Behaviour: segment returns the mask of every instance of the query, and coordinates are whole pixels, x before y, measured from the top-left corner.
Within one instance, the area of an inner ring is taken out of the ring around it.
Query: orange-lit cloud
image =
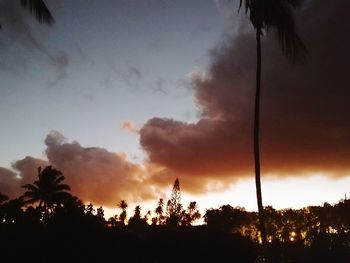
[[[45,141],[47,146],[46,153],[48,159],[51,165],[62,171],[66,177],[68,182],[71,186],[73,193],[85,200],[101,204],[110,205],[116,205],[119,199],[124,199],[132,201],[143,200],[151,198],[154,194],[151,190],[150,185],[143,183],[146,180],[144,171],[139,165],[131,163],[127,158],[125,154],[121,154],[110,152],[105,149],[97,147],[91,147],[87,148],[83,147],[77,142],[69,143],[62,141],[59,135],[51,133],[47,137]]]
[[[130,120],[124,120],[121,126],[122,130],[128,131],[132,133],[138,133],[139,131],[139,130],[135,124]]]
[[[253,119],[253,103],[255,79],[255,39],[250,27],[243,25],[237,37],[226,41],[213,50],[211,63],[208,71],[204,74],[197,70],[190,74],[196,101],[201,113],[201,119],[195,123],[188,123],[168,118],[153,117],[139,130],[141,145],[150,158],[142,166],[129,161],[125,154],[112,152],[100,147],[84,147],[77,142],[69,142],[58,132],[51,132],[45,140],[47,161],[28,157],[13,164],[14,169],[23,179],[18,179],[13,171],[0,167],[0,190],[6,194],[21,192],[20,185],[34,181],[38,165],[50,164],[62,171],[74,194],[86,201],[113,206],[122,198],[130,202],[159,197],[158,193],[165,187],[170,188],[176,176],[180,178],[182,189],[195,193],[204,193],[223,189],[241,178],[253,177],[252,125]],[[304,65],[293,65],[282,57],[277,43],[270,34],[263,38],[263,58],[261,113],[261,159],[263,176],[272,174],[278,177],[299,176],[314,172],[322,172],[335,176],[349,176],[350,138],[349,105],[350,91],[347,77],[350,66],[349,53],[350,40],[348,36],[350,25],[347,21],[350,2],[337,0],[330,5],[325,1],[312,1],[310,6],[300,11],[297,19],[301,36],[309,50],[308,64]],[[139,131],[131,121],[123,122],[123,129]]]
[[[8,169],[1,167],[0,168],[0,192],[4,194],[16,196],[19,192],[19,181],[21,181],[17,178],[16,177],[16,173]]]
[[[46,166],[47,162],[43,160],[27,156],[21,160],[15,161],[17,162],[12,163],[12,168],[17,171],[19,175],[12,170],[6,168],[0,167],[0,192],[4,193],[12,198],[17,197],[23,193],[21,186],[28,183],[33,183],[37,176],[37,170],[39,166]]]
[[[322,1],[313,1],[300,12],[296,19],[299,26],[301,36],[309,50],[308,62],[304,65],[293,65],[281,56],[281,51],[275,38],[270,34],[263,39],[263,58],[261,109],[261,161],[263,174],[273,174],[277,176],[300,176],[314,172],[323,172],[331,176],[349,176],[350,138],[349,105],[350,91],[347,77],[350,66],[349,53],[350,39],[347,33],[350,29],[349,23],[346,23],[350,5],[349,1],[334,1],[331,6]],[[207,73],[192,75],[195,98],[201,112],[201,119],[196,123],[187,123],[165,118],[152,118],[140,129],[140,143],[148,155],[150,161],[193,180],[221,179],[230,181],[247,176],[253,176],[252,132],[253,128],[253,106],[255,82],[255,39],[251,28],[242,25],[238,37],[226,41],[212,52],[212,63]]]
[[[20,186],[26,183],[31,183],[36,180],[38,166],[44,166],[49,164],[63,173],[66,178],[65,182],[71,186],[72,193],[85,201],[111,206],[115,206],[122,198],[131,202],[145,200],[152,198],[157,198],[157,193],[150,184],[146,183],[147,175],[143,168],[136,164],[132,163],[127,159],[126,154],[109,152],[105,149],[97,147],[83,147],[77,142],[67,142],[66,138],[58,132],[54,131],[49,134],[45,139],[46,149],[46,154],[48,161],[27,157],[14,163],[13,167],[19,174],[22,179],[16,179],[14,172],[4,168],[0,168],[1,192],[14,196],[22,193]]]

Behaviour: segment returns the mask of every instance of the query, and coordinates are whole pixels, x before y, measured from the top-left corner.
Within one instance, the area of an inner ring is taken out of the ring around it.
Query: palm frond
[[[39,196],[41,195],[37,192],[31,191],[27,191],[23,193],[22,196],[22,197],[27,198],[40,198]]]
[[[249,9],[249,7],[251,0],[240,0],[239,5],[239,10],[238,8],[239,12],[242,7],[244,2],[244,6],[246,13]]]
[[[290,32],[288,31],[279,30],[277,29],[278,38],[282,49],[282,53],[284,54],[286,58],[291,60],[293,62],[305,62],[307,54],[308,53],[306,48],[304,44],[300,38],[296,33],[295,31]]]
[[[300,4],[300,1],[294,0],[280,0],[278,5],[272,6],[267,7],[269,11],[265,17],[265,27],[267,28],[271,27],[277,34],[278,39],[280,43],[283,55],[294,62],[299,61],[305,61],[307,53],[307,49],[298,35],[296,25],[294,21],[294,18],[291,7],[294,7],[294,5]]]
[[[60,200],[61,199],[71,199],[72,197],[73,196],[69,193],[67,192],[56,192],[58,193],[54,193],[56,194],[54,195],[56,199]]]
[[[35,185],[31,184],[26,184],[21,187],[23,188],[30,191],[37,191],[38,189],[39,188]]]
[[[27,190],[22,196],[26,199],[26,203],[39,203],[39,207],[43,206],[46,212],[44,213],[50,213],[49,209],[56,205],[60,205],[65,203],[72,199],[71,193],[65,192],[70,190],[69,185],[61,183],[65,178],[59,170],[54,169],[50,166],[48,166],[43,169],[39,168],[38,171],[38,179],[32,184],[26,184],[21,187]]]
[[[37,20],[41,23],[45,23],[51,25],[54,23],[54,19],[51,13],[47,7],[43,0],[21,0],[21,3],[23,7],[28,9],[30,12],[34,14]]]
[[[70,191],[71,189],[69,185],[65,184],[59,184],[61,185],[56,185],[55,187],[55,191]]]
[[[0,192],[0,204],[8,200],[10,198],[8,196]]]
[[[281,46],[282,54],[293,62],[302,61],[302,62],[306,60],[307,50],[297,33],[297,30],[293,15],[292,8],[296,8],[301,6],[304,0],[240,0],[239,5],[239,10],[244,3],[246,13],[249,12],[250,20],[253,26],[258,33],[262,34],[263,30],[268,31],[272,30],[277,33],[277,36]]]
[[[296,8],[300,8],[303,4],[305,1],[306,0],[287,0],[287,1],[292,7]]]
[[[57,176],[54,180],[54,184],[60,184],[64,179],[65,181],[65,177],[62,175]]]
[[[31,198],[29,199],[23,200],[23,205],[32,204],[37,202],[40,200],[37,198]]]

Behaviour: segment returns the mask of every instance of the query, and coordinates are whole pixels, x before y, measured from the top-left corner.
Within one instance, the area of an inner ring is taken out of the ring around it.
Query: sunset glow
[[[0,0],[0,262],[73,262],[184,263],[207,262],[278,263],[327,262],[350,263],[350,94],[349,81],[350,57],[349,0],[96,0]]]
[[[243,207],[250,211],[257,211],[255,192],[252,144],[253,93],[255,77],[254,37],[246,17],[242,14],[227,12],[237,7],[237,1],[180,1],[176,4],[169,1],[116,1],[102,6],[96,1],[80,9],[75,1],[64,3],[47,0],[47,4],[54,13],[55,23],[52,27],[38,26],[29,13],[8,1],[0,3],[11,10],[3,14],[0,54],[1,58],[0,73],[1,77],[0,118],[3,124],[0,140],[0,191],[12,197],[21,195],[21,185],[34,181],[38,166],[52,165],[63,173],[74,194],[84,201],[103,206],[113,215],[120,200],[128,200],[131,210],[140,203],[144,212],[154,209],[159,198],[168,199],[174,179],[179,177],[184,205],[196,200],[201,211],[226,204]],[[346,8],[328,7],[324,4],[312,1],[295,16],[300,34],[311,54],[307,63],[294,65],[283,58],[274,38],[263,38],[263,59],[261,111],[261,152],[263,203],[277,208],[299,208],[310,205],[334,204],[350,193],[349,138],[347,72],[349,65],[343,54],[347,49],[349,38],[341,33],[346,31],[347,26],[341,23]],[[311,14],[318,17],[317,23],[307,17]],[[330,16],[333,20],[334,27],[329,25]],[[17,17],[17,23],[11,23],[13,17]]]

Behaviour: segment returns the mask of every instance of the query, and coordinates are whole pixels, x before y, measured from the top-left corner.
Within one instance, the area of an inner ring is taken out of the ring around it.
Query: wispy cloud
[[[166,88],[165,86],[166,82],[164,79],[160,78],[156,80],[151,86],[151,90],[155,93],[160,93],[166,95],[168,95],[168,91],[167,93]]]
[[[133,88],[139,88],[140,86],[140,82],[142,78],[142,73],[141,69],[135,66],[130,66],[124,71],[117,71],[118,76],[128,87]]]
[[[134,123],[130,120],[124,120],[121,126],[122,130],[123,130],[133,133],[137,134],[139,133],[139,129],[136,125],[135,123]]]

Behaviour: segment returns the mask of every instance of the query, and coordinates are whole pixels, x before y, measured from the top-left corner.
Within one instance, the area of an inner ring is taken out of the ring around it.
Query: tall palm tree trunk
[[[256,82],[255,106],[254,111],[254,151],[255,173],[255,178],[256,190],[258,209],[260,229],[261,236],[263,245],[267,243],[266,234],[264,215],[263,205],[262,200],[261,186],[260,169],[260,148],[259,146],[260,142],[259,138],[260,132],[259,133],[260,127],[260,97],[261,75],[261,29],[257,29],[256,32],[257,54]]]

